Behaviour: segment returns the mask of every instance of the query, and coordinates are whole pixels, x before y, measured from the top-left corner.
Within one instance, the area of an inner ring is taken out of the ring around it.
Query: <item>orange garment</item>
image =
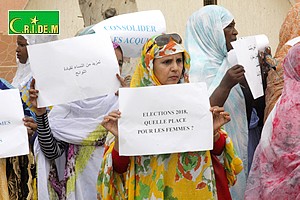
[[[278,99],[281,95],[283,87],[283,73],[282,62],[291,46],[285,45],[288,41],[296,37],[300,36],[300,2],[294,5],[288,13],[281,27],[279,35],[279,43],[274,57],[278,60],[278,64],[275,71],[271,69],[268,73],[267,82],[267,87],[265,93],[266,104],[264,121],[266,120],[269,114],[273,108]]]

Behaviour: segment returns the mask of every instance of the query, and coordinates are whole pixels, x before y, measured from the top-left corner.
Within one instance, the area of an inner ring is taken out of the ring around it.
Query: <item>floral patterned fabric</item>
[[[192,152],[167,154],[146,156],[131,156],[128,170],[123,174],[119,174],[114,172],[112,160],[112,152],[114,145],[114,137],[108,137],[108,145],[103,159],[102,166],[98,179],[98,198],[101,199],[217,199],[214,174],[211,159],[210,151]],[[161,85],[153,73],[153,61],[155,57],[166,55],[170,55],[183,52],[184,56],[184,75],[181,80],[181,82],[187,81],[190,60],[188,55],[181,46],[172,40],[166,45],[160,48],[155,42],[155,36],[144,45],[142,52],[141,60],[135,72],[131,83],[131,87],[139,87],[155,85]]]
[[[158,58],[162,57],[165,55],[170,55],[175,54],[181,52],[183,52],[184,58],[184,73],[180,81],[181,83],[186,82],[188,81],[188,77],[190,66],[190,58],[189,54],[185,51],[183,47],[172,40],[166,45],[162,47],[159,47],[155,42],[154,37],[145,44],[142,51],[141,58],[141,59],[135,71],[131,82],[130,87],[140,87],[157,85],[161,85],[158,80],[154,74],[153,69],[153,62],[155,57]]]
[[[255,153],[253,162],[247,184],[246,199],[300,199],[300,144],[300,128],[300,58],[300,43],[290,49],[283,63],[284,73],[284,86],[281,98],[278,102],[268,118],[263,129],[261,141]]]
[[[243,163],[241,159],[238,156],[236,152],[232,141],[225,130],[221,129],[219,133],[225,135],[226,141],[225,147],[223,155],[224,166],[226,174],[227,179],[230,186],[232,186],[236,183],[237,179],[237,175],[243,170]]]
[[[275,71],[271,69],[268,73],[267,82],[267,87],[265,93],[266,104],[265,113],[265,121],[266,119],[276,103],[281,94],[283,87],[284,82],[283,79],[283,73],[282,62],[291,46],[286,45],[286,42],[296,37],[300,36],[300,3],[296,3],[291,9],[288,14],[283,23],[280,30],[279,40],[279,44],[274,57],[278,60],[278,64]]]

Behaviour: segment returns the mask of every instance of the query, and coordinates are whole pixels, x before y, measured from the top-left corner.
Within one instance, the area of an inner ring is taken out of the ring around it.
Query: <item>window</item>
[[[209,5],[217,5],[217,0],[204,0],[204,6]]]

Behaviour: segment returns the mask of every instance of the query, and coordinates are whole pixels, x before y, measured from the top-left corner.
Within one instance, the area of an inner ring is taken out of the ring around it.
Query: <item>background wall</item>
[[[0,0],[0,78],[4,78],[7,80],[12,80],[16,70],[15,66],[16,62],[15,52],[16,46],[16,36],[8,36],[7,34],[8,28],[7,23],[8,25],[8,10],[23,10],[26,5],[28,1],[29,0]]]
[[[72,37],[76,34],[78,30],[82,29],[84,25],[82,15],[79,6],[78,0],[50,0],[52,1],[46,0],[29,0],[27,5],[24,10],[60,10],[60,32],[59,39],[62,39]]]
[[[187,21],[189,16],[194,12],[203,6],[203,1],[199,0],[176,0],[178,1],[170,0],[153,0],[149,1],[141,0],[137,0],[137,5],[138,11],[151,10],[157,10],[155,9],[161,10],[165,17],[167,27],[167,31],[168,33],[175,32],[179,34],[184,38],[185,34],[185,25]]]
[[[268,36],[272,50],[275,53],[279,39],[279,31],[282,23],[287,13],[291,6],[291,2],[286,0],[254,0],[250,1],[240,0],[218,0],[218,4],[223,6],[231,11],[235,18],[236,27],[239,32],[239,36],[244,36],[260,34],[264,34]]]

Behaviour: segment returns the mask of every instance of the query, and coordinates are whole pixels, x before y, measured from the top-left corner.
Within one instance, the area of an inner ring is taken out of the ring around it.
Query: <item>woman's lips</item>
[[[175,80],[176,80],[180,77],[178,76],[171,76],[170,79]]]

